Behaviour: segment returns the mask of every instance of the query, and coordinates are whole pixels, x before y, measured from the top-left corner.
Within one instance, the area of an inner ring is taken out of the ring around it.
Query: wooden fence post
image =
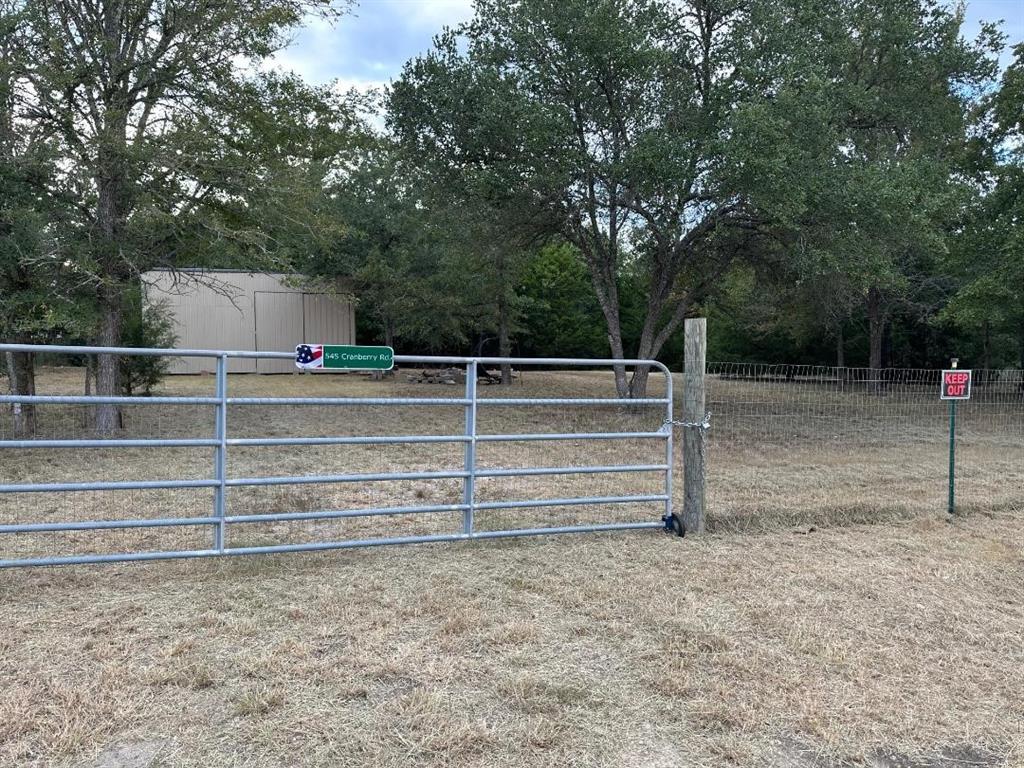
[[[705,527],[705,429],[698,426],[684,426],[683,431],[684,494],[683,521],[686,534],[701,534]],[[706,318],[696,318],[685,320],[683,419],[686,423],[693,425],[701,424],[705,418]]]

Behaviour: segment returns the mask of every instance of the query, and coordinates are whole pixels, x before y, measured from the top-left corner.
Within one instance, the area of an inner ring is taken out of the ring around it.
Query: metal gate
[[[672,379],[668,368],[654,360],[597,360],[589,359],[395,356],[396,365],[465,367],[465,391],[462,397],[235,397],[229,392],[228,363],[232,358],[294,359],[293,353],[58,346],[0,344],[0,351],[66,355],[103,354],[208,358],[217,366],[213,396],[104,397],[85,395],[2,395],[0,403],[26,405],[130,406],[190,405],[211,407],[214,414],[207,438],[100,437],[48,439],[0,439],[0,458],[9,450],[54,449],[76,451],[117,448],[188,448],[212,450],[208,479],[183,479],[8,483],[0,484],[0,503],[16,494],[58,494],[85,491],[123,491],[157,489],[213,489],[213,501],[208,516],[56,521],[21,519],[17,513],[4,513],[0,533],[0,567],[96,563],[308,551],[401,544],[664,527],[671,525],[673,488]],[[272,406],[300,407],[314,405],[342,409],[353,406],[443,407],[463,410],[463,430],[454,434],[231,437],[227,416],[229,406]],[[463,445],[463,469],[433,471],[228,477],[227,458],[232,447],[359,445],[397,444],[444,443]],[[255,486],[358,483],[450,479],[462,481],[460,503],[243,514],[228,514],[227,501],[232,489]],[[661,396],[644,398],[568,397],[480,397],[478,390],[479,368],[506,364],[520,368],[580,368],[647,367],[665,378]],[[232,530],[246,524],[414,514],[461,513],[461,526],[457,533],[402,535],[255,546],[232,545]],[[136,529],[176,526],[207,526],[210,546],[201,548],[16,557],[6,557],[5,536],[62,532]],[[658,441],[664,444],[663,460],[654,463],[569,466],[481,467],[476,458],[481,443],[547,441],[604,441],[608,440]],[[597,408],[609,406],[621,409],[658,408],[663,417],[657,430],[641,431],[478,433],[476,416],[484,408]],[[618,473],[655,473],[664,477],[658,493],[480,501],[475,487],[480,478],[613,474]],[[661,518],[573,525],[480,530],[474,523],[478,511],[655,503],[665,511]]]

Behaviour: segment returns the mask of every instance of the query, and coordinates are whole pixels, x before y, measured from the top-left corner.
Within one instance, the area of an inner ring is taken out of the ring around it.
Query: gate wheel
[[[684,538],[686,530],[682,520],[676,513],[673,513],[669,516],[667,515],[663,517],[666,532],[676,535]]]

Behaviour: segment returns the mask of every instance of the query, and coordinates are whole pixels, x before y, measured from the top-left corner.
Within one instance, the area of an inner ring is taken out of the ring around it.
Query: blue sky
[[[343,89],[354,87],[362,89],[384,85],[399,74],[405,61],[429,48],[433,37],[447,25],[456,25],[472,16],[472,0],[359,0],[352,12],[331,25],[314,19],[296,35],[292,45],[276,57],[276,66],[295,71],[311,82],[326,83],[336,80]],[[1024,41],[1024,0],[970,0],[967,4],[965,35],[974,37],[982,20],[1004,19],[1004,29],[1011,44]],[[1004,58],[1004,66],[1009,60],[1008,53]]]

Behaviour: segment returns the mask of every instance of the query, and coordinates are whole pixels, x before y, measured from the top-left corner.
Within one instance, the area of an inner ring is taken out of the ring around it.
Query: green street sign
[[[394,350],[390,347],[359,346],[341,345],[325,345],[323,349],[324,369],[352,369],[391,370],[394,365]]]
[[[330,345],[308,344],[301,344],[296,347],[296,367],[305,370],[323,369],[328,370],[391,370],[394,366],[394,352],[391,347],[380,346]]]

